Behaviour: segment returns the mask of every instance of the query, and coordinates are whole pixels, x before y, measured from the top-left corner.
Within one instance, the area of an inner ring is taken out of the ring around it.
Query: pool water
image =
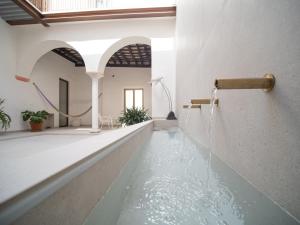
[[[210,164],[208,150],[198,146],[179,130],[171,131],[154,131],[150,140],[130,162],[103,199],[99,203],[85,222],[86,225],[98,224],[105,225],[192,225],[290,225],[300,224],[284,211],[261,193],[256,190],[242,178],[217,158],[212,155]]]

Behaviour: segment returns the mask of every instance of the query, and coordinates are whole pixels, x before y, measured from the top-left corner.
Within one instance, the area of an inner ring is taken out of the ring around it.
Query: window
[[[124,109],[129,109],[134,107],[136,108],[140,108],[140,109],[144,107],[143,102],[143,98],[144,92],[143,94],[143,89],[125,89],[124,92]]]

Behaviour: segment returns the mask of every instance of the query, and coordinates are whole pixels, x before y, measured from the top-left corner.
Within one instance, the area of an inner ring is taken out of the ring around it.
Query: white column
[[[99,79],[103,77],[104,76],[98,73],[88,73],[92,80],[92,132],[98,132],[100,131],[99,126],[99,98],[98,100],[99,92]]]
[[[98,131],[99,129],[98,112],[99,108],[98,101],[98,81],[99,79],[95,77],[93,77],[92,80],[92,130],[94,131]]]

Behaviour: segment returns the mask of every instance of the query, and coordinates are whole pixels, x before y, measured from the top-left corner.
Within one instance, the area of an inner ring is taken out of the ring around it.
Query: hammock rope
[[[33,82],[34,83],[32,83],[34,87],[35,87],[38,92],[46,101],[55,111],[64,116],[68,118],[74,118],[81,117],[86,114],[90,111],[91,111],[92,107],[92,105],[86,110],[85,111],[81,113],[76,115],[68,114],[65,113],[59,110],[60,109],[56,107],[47,97],[41,90],[38,86],[38,85]],[[103,93],[100,93],[98,96],[98,100],[101,97]]]

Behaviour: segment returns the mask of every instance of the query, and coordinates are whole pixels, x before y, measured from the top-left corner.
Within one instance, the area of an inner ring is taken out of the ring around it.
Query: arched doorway
[[[36,84],[46,97],[42,96],[40,91],[33,93],[34,97],[30,101],[30,108],[27,110],[47,110],[53,116],[53,120],[48,121],[48,127],[66,127],[72,124],[76,120],[80,121],[91,117],[90,111],[88,112],[80,118],[70,117],[67,115],[78,115],[87,108],[91,98],[90,90],[80,88],[83,82],[90,82],[90,78],[86,74],[85,63],[79,52],[75,49],[67,45],[67,46],[50,49],[36,60],[36,62],[33,66],[30,75],[31,80]],[[87,96],[88,101],[82,102],[83,96]]]
[[[112,118],[113,121],[116,121],[123,111],[127,108],[133,107],[146,109],[151,116],[152,98],[152,89],[149,83],[151,79],[151,68],[152,64],[151,49],[151,43],[149,39],[145,38],[141,38],[140,41],[136,38],[126,38],[125,41],[121,40],[109,48],[102,58],[102,61],[105,57],[107,59],[104,69],[100,61],[99,71],[103,71],[104,77],[101,79],[100,88],[103,92],[103,97],[101,103],[101,114],[103,118]]]
[[[126,37],[121,39],[117,41],[106,49],[106,50],[102,55],[98,65],[98,72],[102,74],[103,74],[107,64],[109,60],[117,51],[126,46],[136,44],[143,44],[152,46],[151,45],[151,39],[146,37],[140,36],[133,36],[129,37]]]

